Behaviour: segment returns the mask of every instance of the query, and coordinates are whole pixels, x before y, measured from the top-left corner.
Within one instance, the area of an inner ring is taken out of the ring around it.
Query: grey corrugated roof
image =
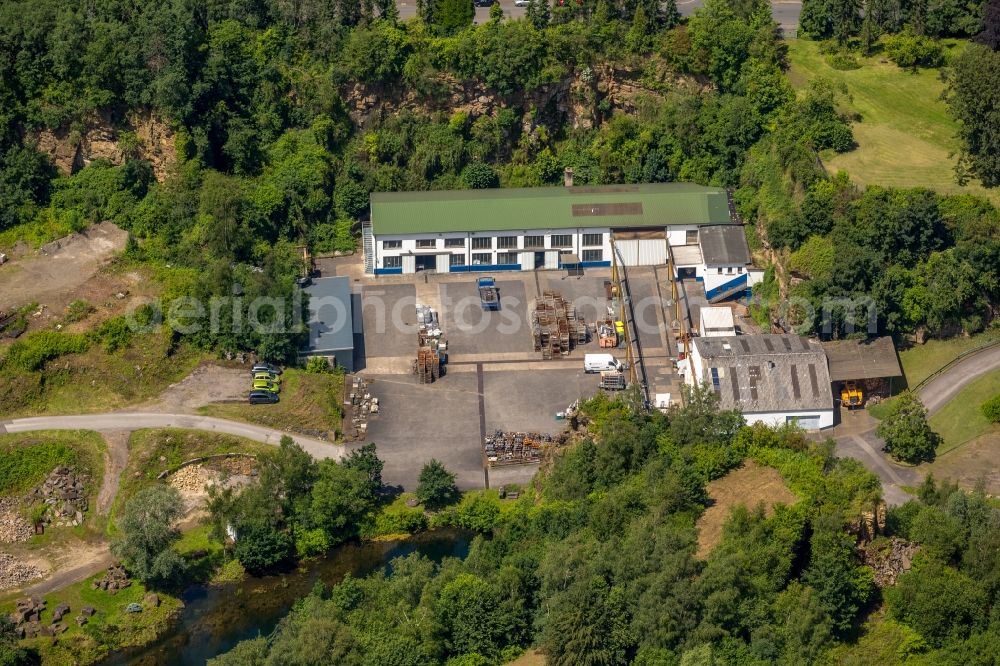
[[[309,338],[307,350],[312,353],[330,352],[353,349],[353,318],[350,280],[346,275],[316,279],[304,290],[309,296]]]
[[[701,247],[704,264],[708,267],[748,265],[751,259],[743,225],[713,225],[702,227],[699,231],[699,242]]]
[[[701,338],[695,338],[693,342],[701,358],[709,384],[715,389],[711,370],[715,367],[718,377],[717,391],[722,409],[738,409],[745,413],[753,413],[832,409],[834,404],[826,355],[820,344],[795,335],[755,335]]]
[[[893,342],[891,337],[881,337],[866,341],[850,340],[829,341],[822,344],[828,358],[830,373],[832,381],[855,380],[861,379],[895,377],[903,375]]]
[[[511,231],[538,229],[613,228],[664,228],[669,225],[698,225],[731,223],[727,192],[723,189],[684,183],[655,183],[622,185],[395,192],[376,192],[371,194],[371,219],[375,236],[403,236],[416,233]]]

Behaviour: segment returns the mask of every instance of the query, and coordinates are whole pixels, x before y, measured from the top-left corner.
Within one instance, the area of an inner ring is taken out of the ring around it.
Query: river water
[[[182,596],[185,606],[171,629],[154,644],[113,655],[103,662],[104,666],[202,665],[208,659],[229,650],[239,641],[270,633],[282,617],[287,614],[297,600],[305,596],[320,582],[330,586],[342,580],[347,573],[360,577],[381,569],[389,572],[392,558],[418,552],[435,561],[451,556],[463,558],[468,554],[470,535],[460,531],[438,530],[417,535],[407,540],[343,545],[335,549],[325,559],[303,563],[299,569],[287,574],[260,578],[248,577],[242,582],[220,586],[198,586],[190,588]]]

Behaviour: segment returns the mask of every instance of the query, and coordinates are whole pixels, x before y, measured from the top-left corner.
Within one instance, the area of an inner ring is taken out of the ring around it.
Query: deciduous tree
[[[898,460],[911,463],[933,460],[940,439],[939,435],[931,430],[927,420],[927,410],[916,395],[909,391],[905,391],[896,397],[889,413],[876,428],[877,435],[885,440],[885,450]]]

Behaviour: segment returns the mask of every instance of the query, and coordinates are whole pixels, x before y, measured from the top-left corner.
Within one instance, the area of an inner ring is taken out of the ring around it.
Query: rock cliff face
[[[538,124],[567,124],[575,129],[588,129],[599,125],[614,110],[635,111],[644,99],[663,100],[663,90],[670,88],[702,88],[700,84],[672,74],[665,69],[656,76],[659,80],[655,91],[640,80],[640,72],[603,66],[596,69],[585,68],[557,82],[546,84],[530,91],[517,91],[510,95],[500,95],[476,81],[463,81],[449,75],[438,75],[430,85],[437,90],[432,93],[421,93],[412,88],[361,83],[356,83],[342,91],[348,111],[354,123],[362,129],[376,125],[383,119],[403,111],[418,113],[466,113],[472,118],[484,115],[493,115],[501,108],[518,108],[524,111],[537,111],[526,123],[525,131],[530,131]]]
[[[151,163],[156,179],[162,182],[177,158],[174,143],[174,134],[167,124],[149,113],[134,113],[129,116],[124,126],[119,127],[113,126],[108,117],[96,117],[87,122],[83,133],[62,129],[54,131],[46,129],[37,134],[38,149],[50,155],[59,172],[65,174],[75,173],[96,159],[106,159],[117,165],[122,164],[130,153]]]

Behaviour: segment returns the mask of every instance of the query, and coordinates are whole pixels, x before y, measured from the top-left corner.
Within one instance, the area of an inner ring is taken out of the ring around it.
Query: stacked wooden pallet
[[[413,372],[417,375],[418,379],[421,384],[430,384],[437,380],[440,376],[440,358],[438,352],[434,349],[430,347],[420,347],[417,351],[417,357],[413,364]]]
[[[588,332],[585,322],[579,318],[575,307],[566,301],[558,291],[546,290],[536,302],[532,311],[532,326],[534,349],[542,353],[542,358],[547,360],[555,357],[568,355],[575,346],[586,343]]]

